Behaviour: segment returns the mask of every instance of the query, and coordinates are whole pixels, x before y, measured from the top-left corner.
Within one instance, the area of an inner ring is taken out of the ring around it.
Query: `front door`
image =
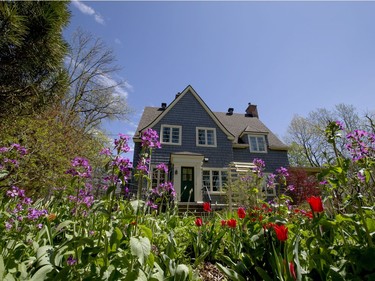
[[[194,202],[194,168],[192,167],[181,167],[181,202]]]

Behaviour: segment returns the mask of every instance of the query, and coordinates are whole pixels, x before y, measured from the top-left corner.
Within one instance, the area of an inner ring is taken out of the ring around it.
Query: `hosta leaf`
[[[219,263],[216,263],[216,264],[220,271],[221,271],[230,279],[228,280],[237,281],[245,281],[245,279],[240,275],[238,273],[231,269],[227,268]]]
[[[38,269],[38,270],[33,276],[30,280],[31,281],[35,281],[46,280],[46,277],[49,272],[52,271],[53,267],[51,266],[53,265],[47,264]]]
[[[141,265],[144,265],[145,261],[150,253],[151,251],[151,245],[149,239],[145,237],[141,237],[137,238],[135,237],[131,237],[130,239],[130,243],[131,251],[132,255],[136,256]]]

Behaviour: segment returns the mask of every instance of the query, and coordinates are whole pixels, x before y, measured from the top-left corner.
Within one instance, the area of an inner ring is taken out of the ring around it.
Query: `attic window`
[[[216,147],[216,129],[214,128],[209,128],[197,127],[196,130],[196,144],[197,146]]]
[[[265,153],[267,152],[266,148],[266,144],[265,137],[262,135],[248,135],[249,142],[250,152],[261,153]]]
[[[161,139],[161,143],[165,144],[180,145],[181,145],[181,140],[182,128],[181,126],[171,125],[162,125],[161,128],[161,135],[160,133]]]

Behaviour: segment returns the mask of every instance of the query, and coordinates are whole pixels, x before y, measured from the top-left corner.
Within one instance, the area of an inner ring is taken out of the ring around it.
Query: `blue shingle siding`
[[[232,142],[227,137],[225,133],[218,127],[214,121],[192,94],[185,94],[175,105],[152,129],[156,130],[160,134],[161,125],[177,125],[182,126],[182,145],[176,145],[162,144],[162,149],[158,149],[153,152],[152,159],[152,163],[168,162],[171,154],[178,152],[189,152],[202,154],[204,157],[210,159],[202,165],[205,167],[219,167],[221,168],[227,166],[233,159]],[[208,147],[196,146],[196,127],[201,127],[216,128],[216,133],[217,147]]]
[[[269,173],[275,172],[275,170],[281,166],[285,167],[289,166],[287,154],[287,151],[282,151],[270,150],[268,149],[267,153],[251,153],[249,149],[250,148],[242,148],[240,149],[233,149],[234,161],[239,162],[254,162],[252,161],[256,158],[261,159],[265,162],[265,172],[271,172]]]

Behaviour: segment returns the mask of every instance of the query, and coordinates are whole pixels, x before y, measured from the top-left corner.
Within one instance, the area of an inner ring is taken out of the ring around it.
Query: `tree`
[[[360,118],[353,105],[338,104],[332,111],[322,108],[316,110],[309,113],[307,117],[294,116],[288,128],[287,135],[285,139],[286,143],[290,146],[289,155],[289,161],[291,166],[304,166],[319,167],[326,163],[332,162],[335,157],[334,151],[326,139],[325,131],[328,124],[333,121],[341,121],[347,133],[356,129],[364,129],[369,122],[364,118]],[[344,155],[346,154],[345,143],[346,145],[346,141],[343,137],[337,144],[338,152]]]
[[[9,146],[15,143],[19,144],[27,148],[28,154],[24,156],[17,170],[17,172],[11,180],[6,182],[0,182],[0,188],[9,188],[11,184],[27,190],[28,194],[37,197],[42,197],[50,192],[54,188],[68,187],[71,178],[64,173],[70,168],[70,161],[77,156],[87,158],[93,167],[94,173],[97,167],[103,167],[103,160],[99,153],[108,140],[103,136],[90,134],[85,134],[78,128],[71,127],[64,124],[57,118],[60,113],[51,109],[35,116],[23,116],[15,117],[12,123],[0,123],[0,130],[2,133],[0,141],[0,147]]]
[[[67,76],[63,68],[63,59],[66,53],[67,45],[63,39],[62,34],[63,27],[67,25],[70,16],[67,6],[69,2],[63,1],[2,1],[0,7],[0,118],[12,115],[25,115],[33,113],[44,106],[53,102],[61,96],[66,89]]]
[[[118,119],[125,118],[129,112],[126,100],[126,95],[124,89],[125,82],[115,78],[120,68],[115,65],[115,57],[112,50],[107,47],[101,39],[95,38],[90,34],[78,29],[74,34],[72,39],[71,48],[66,59],[67,70],[69,74],[69,92],[63,99],[62,103],[64,118],[64,122],[71,125],[78,125],[88,131],[99,126],[103,119]]]

